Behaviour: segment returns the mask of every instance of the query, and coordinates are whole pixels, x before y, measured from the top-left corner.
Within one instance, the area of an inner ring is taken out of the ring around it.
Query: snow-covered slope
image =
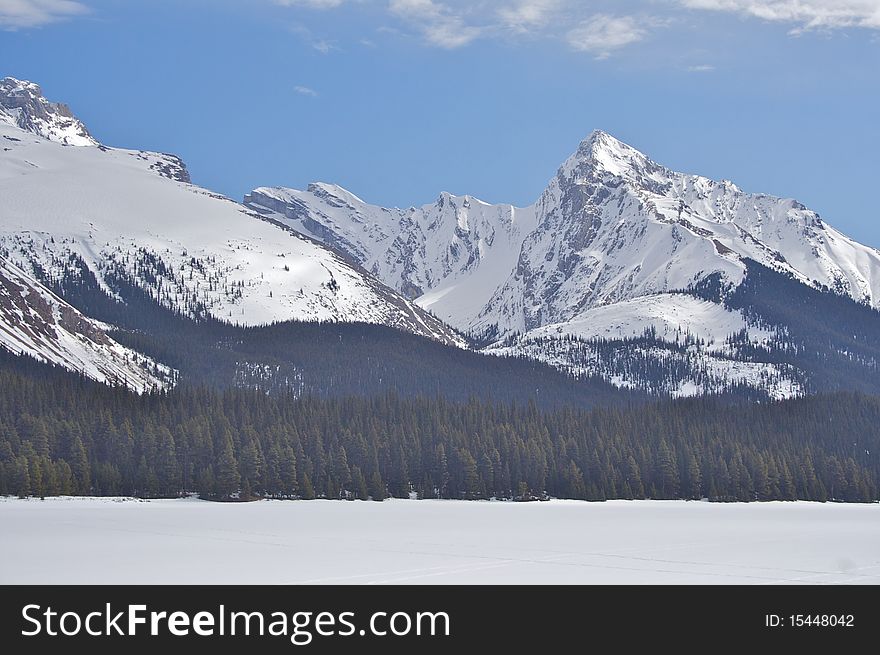
[[[524,334],[511,336],[487,347],[483,352],[503,356],[526,356],[546,362],[577,375],[602,377],[621,387],[634,388],[683,397],[731,389],[738,386],[763,390],[770,398],[781,399],[803,394],[804,388],[797,371],[780,364],[742,357],[736,338],[745,339],[751,348],[773,349],[775,341],[784,335],[720,304],[683,293],[665,293],[635,298],[586,310],[573,320],[539,327]]]
[[[393,287],[405,292],[460,329],[480,332],[492,328],[500,336],[573,320],[586,310],[648,295],[685,289],[717,272],[733,286],[741,281],[746,269],[743,258],[750,258],[813,286],[827,288],[880,308],[880,253],[849,238],[824,223],[817,214],[793,200],[742,192],[733,183],[673,172],[600,130],[584,141],[559,170],[535,205],[524,208],[487,204],[471,197],[442,194],[435,204],[402,210],[371,206],[338,186],[314,183],[305,191],[282,188],[258,188],[246,197],[247,205],[280,218],[292,227],[345,251]]]
[[[56,296],[22,270],[0,256],[0,345],[16,354],[26,354],[44,362],[54,364],[85,375],[97,381],[115,385],[124,385],[138,392],[162,389],[174,382],[174,371],[116,343],[106,333],[103,325],[86,317],[73,307]]]
[[[659,339],[674,342],[679,334],[710,335],[714,343],[742,330],[755,346],[768,342],[770,332],[720,304],[683,297],[675,292],[693,289],[711,279],[730,289],[743,282],[750,259],[814,288],[828,289],[874,308],[880,307],[880,252],[846,237],[797,201],[744,192],[730,182],[674,172],[599,130],[584,140],[558,171],[536,203],[526,208],[487,204],[471,197],[442,194],[436,203],[418,208],[392,209],[370,205],[336,185],[312,184],[304,192],[285,188],[257,188],[244,199],[248,206],[347,253],[381,278],[457,328],[497,342],[489,351],[534,355],[571,370],[584,370],[543,354],[533,346],[555,336],[582,339],[627,339],[653,327]],[[707,350],[706,357],[718,357],[718,350]],[[791,379],[784,388],[798,387]]]
[[[746,289],[755,264],[780,272],[798,288],[827,289],[869,307],[880,308],[880,253],[841,234],[796,201],[743,192],[732,183],[671,171],[603,132],[594,132],[559,169],[539,199],[527,208],[488,204],[475,198],[442,193],[433,204],[402,209],[373,206],[338,186],[316,182],[304,190],[259,187],[246,197],[244,206],[192,184],[184,163],[174,155],[108,148],[98,143],[66,106],[47,101],[36,84],[5,78],[0,87],[0,257],[35,284],[81,274],[83,265],[110,296],[121,281],[136,285],[163,306],[182,313],[250,326],[290,320],[364,322],[396,327],[452,345],[466,345],[458,330],[476,335],[490,354],[536,357],[579,375],[599,375],[620,385],[683,395],[746,386],[758,387],[777,398],[805,391],[808,376],[777,353],[787,349],[797,354],[806,342],[791,343],[787,330],[792,318],[767,322],[748,306],[725,302],[738,289]],[[880,359],[866,349],[854,355],[845,343],[829,348],[870,370]]]
[[[574,320],[542,326],[529,332],[534,338],[573,337],[584,339],[626,339],[639,337],[651,329],[659,339],[671,342],[693,339],[700,340],[709,346],[717,346],[733,335],[752,328],[756,337],[770,338],[772,334],[768,331],[753,327],[742,314],[725,308],[719,304],[681,293],[666,293],[640,297],[586,310]]]
[[[226,198],[187,183],[186,171],[178,159],[170,155],[108,148],[103,146],[72,148],[43,137],[44,130],[0,122],[0,244],[15,263],[31,273],[38,267],[48,276],[62,276],[74,258],[82,260],[101,282],[109,275],[124,275],[165,306],[192,315],[207,315],[240,325],[257,325],[289,320],[364,322],[393,326],[448,343],[464,343],[452,329],[324,246],[270,219],[258,216]],[[36,86],[20,83],[25,89],[37,94]]]
[[[266,214],[347,254],[381,279],[445,320],[466,329],[515,267],[523,240],[535,227],[534,208],[519,209],[509,205],[491,205],[470,196],[454,196],[444,191],[433,204],[403,209],[372,206],[337,185],[314,183],[304,191],[282,188],[260,188],[247,195],[244,203],[256,211]]]
[[[551,323],[573,320],[585,310],[651,294],[689,288],[716,272],[730,285],[740,284],[746,269],[743,258],[749,258],[815,287],[823,286],[875,307],[880,306],[880,252],[855,242],[824,223],[817,214],[793,200],[742,192],[733,183],[676,173],[653,162],[639,152],[602,132],[596,132],[564,163],[535,206],[539,225],[524,241],[518,265],[483,310],[473,329],[497,326],[501,335],[514,331],[526,331]]]

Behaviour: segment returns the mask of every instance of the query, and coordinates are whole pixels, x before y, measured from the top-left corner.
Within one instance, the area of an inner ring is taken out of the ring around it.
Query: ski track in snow
[[[0,544],[0,583],[241,583],[356,584],[535,583],[880,584],[880,505],[792,503],[717,504],[677,501],[636,501],[528,503],[390,500],[383,503],[330,501],[266,501],[245,504],[211,503],[196,500],[122,501],[118,499],[60,498],[44,500],[0,499],[0,519],[8,536]],[[63,543],[68,557],[56,558],[56,544]]]

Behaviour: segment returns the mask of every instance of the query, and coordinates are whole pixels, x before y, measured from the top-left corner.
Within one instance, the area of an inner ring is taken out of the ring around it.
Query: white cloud
[[[312,97],[318,97],[318,92],[311,88],[306,86],[297,85],[293,88],[295,92],[301,95]]]
[[[0,28],[8,30],[23,28],[37,27],[87,13],[89,9],[81,3],[71,0],[0,0]]]
[[[283,6],[302,6],[315,9],[330,9],[338,7],[343,4],[346,0],[274,0],[275,4]]]
[[[616,50],[644,39],[648,32],[646,28],[639,24],[634,16],[613,16],[605,14],[597,14],[582,22],[567,33],[566,37],[569,44],[573,49],[593,53],[599,59],[606,59]]]
[[[390,0],[389,5],[389,9],[391,12],[405,17],[417,19],[430,19],[435,18],[440,15],[445,8],[444,6],[431,0]]]
[[[322,39],[311,42],[311,46],[316,50],[322,54],[327,54],[332,51],[338,49],[334,43],[330,41]]]
[[[880,0],[678,0],[682,5],[688,8],[736,13],[755,17],[770,21],[788,22],[796,25],[795,32],[817,29],[831,29],[849,27],[857,27],[880,29]]]
[[[454,49],[468,44],[479,36],[482,31],[480,28],[466,25],[458,18],[451,19],[425,26],[424,33],[427,40],[430,44],[443,48],[450,49]]]
[[[693,65],[688,67],[687,70],[689,72],[698,73],[702,73],[711,72],[715,70],[715,66],[708,64],[702,64],[700,65]]]
[[[708,11],[752,17],[789,24],[793,34],[811,30],[857,27],[880,29],[880,0],[640,0],[627,3],[629,7],[641,5],[649,8],[653,15],[634,10],[619,14],[596,10],[597,6],[613,6],[608,0],[604,3],[569,0],[369,0],[397,21],[396,25],[383,26],[378,30],[409,32],[419,36],[423,44],[446,49],[462,48],[478,39],[502,39],[539,37],[566,43],[574,50],[589,53],[599,59],[605,59],[624,48],[645,39],[658,28],[672,24],[681,18],[681,10]],[[279,5],[313,9],[352,8],[366,5],[368,0],[271,0]],[[318,52],[327,53],[338,49],[333,41],[315,38],[304,27],[300,33]],[[0,0],[0,6],[20,3],[24,0]],[[690,67],[691,72],[708,72],[707,67]],[[63,3],[67,0],[42,0]]]
[[[390,0],[389,9],[391,13],[416,25],[428,43],[441,48],[452,49],[466,45],[481,35],[483,28],[467,24],[462,16],[450,9],[447,5],[431,0]]]
[[[289,31],[305,42],[311,47],[318,52],[326,55],[332,51],[339,50],[335,42],[330,40],[316,37],[310,29],[304,25],[296,23],[288,27]]]
[[[497,11],[497,15],[502,24],[516,32],[525,33],[546,26],[552,16],[563,4],[562,0],[521,0],[510,6],[501,7]]]
[[[597,14],[586,20],[592,3],[567,0],[373,0],[383,4],[388,14],[402,22],[407,31],[416,33],[426,45],[447,49],[456,49],[467,45],[478,39],[509,38],[513,36],[540,36],[569,43],[575,50],[590,52],[600,59],[606,58],[615,50],[644,38],[650,29],[663,23],[652,16],[616,16]],[[326,8],[342,6],[351,7],[367,0],[274,0],[277,4]],[[321,49],[321,43],[310,36],[306,28],[300,26],[297,31],[310,40],[319,51],[326,52],[333,47]],[[402,33],[392,26],[381,26],[377,32]]]

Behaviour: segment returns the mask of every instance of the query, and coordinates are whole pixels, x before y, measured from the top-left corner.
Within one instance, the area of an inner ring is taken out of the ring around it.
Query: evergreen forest
[[[140,396],[121,388],[108,387],[28,359],[0,353],[0,495],[129,495],[152,498],[197,494],[215,500],[286,499],[382,499],[389,497],[532,500],[553,497],[592,500],[645,498],[723,501],[805,500],[866,502],[879,500],[880,482],[880,398],[845,392],[770,403],[751,403],[719,397],[603,406],[540,406],[535,402],[455,401],[439,395],[404,396],[392,392],[365,396],[323,396],[241,389],[185,388]]]

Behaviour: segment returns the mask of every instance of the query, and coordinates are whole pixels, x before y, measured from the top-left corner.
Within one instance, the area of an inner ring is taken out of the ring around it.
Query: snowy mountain
[[[880,252],[847,238],[797,201],[740,191],[733,183],[673,172],[605,133],[594,132],[559,169],[535,204],[522,208],[443,193],[431,204],[403,209],[374,206],[336,185],[316,183],[305,189],[257,188],[241,204],[192,184],[183,161],[171,154],[110,148],[98,143],[65,105],[46,101],[37,85],[5,77],[0,84],[0,248],[5,303],[0,322],[2,345],[107,381],[117,381],[141,390],[172,383],[177,374],[161,361],[199,361],[201,375],[222,370],[253,384],[285,388],[320,367],[306,355],[291,357],[277,331],[260,346],[246,329],[291,321],[362,323],[393,327],[460,348],[468,345],[464,332],[487,354],[540,360],[580,378],[601,378],[619,387],[678,396],[733,391],[760,398],[778,398],[831,389],[880,390]],[[160,335],[170,324],[190,331],[184,340]],[[221,349],[223,366],[208,363]],[[240,326],[237,334],[215,326]],[[198,357],[180,353],[198,346]]]
[[[770,396],[787,396],[804,390],[796,372],[775,362],[743,360],[742,339],[753,349],[767,349],[786,335],[786,325],[769,326],[716,298],[697,298],[693,294],[710,282],[727,294],[744,283],[751,267],[764,266],[811,288],[830,291],[871,308],[880,307],[880,251],[859,244],[823,222],[819,215],[793,200],[743,192],[731,182],[674,172],[599,130],[586,138],[558,171],[536,203],[526,208],[487,204],[469,196],[457,197],[444,193],[431,205],[401,209],[372,206],[338,186],[313,183],[304,192],[285,188],[257,188],[244,199],[247,206],[346,253],[384,281],[461,330],[482,338],[492,353],[529,355],[577,373],[606,374],[601,363],[591,366],[579,355],[577,364],[547,340],[610,341],[632,339],[651,331],[654,346],[641,352],[647,359],[656,345],[676,344],[681,352],[699,350],[698,363],[714,369],[716,383],[703,384],[686,375],[663,390],[682,396],[739,385],[767,387],[767,379],[774,379]],[[644,386],[643,380],[617,379],[623,385]],[[727,342],[737,334],[737,348]]]
[[[443,192],[434,204],[404,209],[390,209],[370,205],[336,185],[314,183],[304,191],[282,188],[259,188],[245,198],[245,204],[254,210],[270,216],[347,254],[382,280],[450,323],[467,330],[516,264],[523,241],[536,227],[534,208],[519,209],[509,205],[490,205],[470,196],[456,196]]]
[[[0,81],[0,122],[16,126],[55,142],[72,146],[97,146],[98,142],[91,136],[83,123],[75,117],[68,106],[62,103],[51,103],[43,97],[41,89],[38,84],[7,77]]]
[[[175,374],[172,370],[120,345],[107,335],[104,325],[90,319],[54,294],[19,268],[0,256],[0,346],[16,354],[27,354],[41,361],[82,373],[88,377],[107,384],[126,386],[138,392],[163,389],[173,383]]]
[[[526,237],[516,269],[487,304],[473,328],[497,326],[500,335],[574,319],[586,310],[651,294],[691,288],[716,272],[730,285],[738,285],[747,271],[743,259],[749,258],[815,287],[825,287],[875,307],[880,303],[880,251],[860,245],[822,222],[818,215],[795,201],[745,193],[728,181],[716,182],[699,176],[676,173],[653,162],[638,151],[601,132],[595,132],[564,164],[536,204],[538,228]]]
[[[36,85],[7,78],[3,83],[3,110],[9,120],[0,121],[0,254],[40,281],[55,282],[80,274],[83,264],[109,295],[114,296],[114,280],[136,285],[162,306],[189,316],[251,326],[292,320],[372,323],[399,328],[449,344],[464,345],[464,340],[450,328],[358,267],[315,241],[222,196],[193,185],[181,161],[172,155],[110,148],[97,144],[66,107],[45,101]]]

